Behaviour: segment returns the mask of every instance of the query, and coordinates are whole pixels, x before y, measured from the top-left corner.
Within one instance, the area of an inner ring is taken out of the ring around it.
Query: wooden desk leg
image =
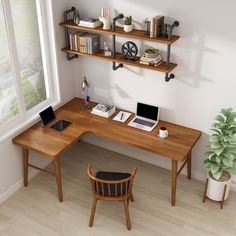
[[[176,200],[176,196],[177,180],[177,175],[178,161],[174,160],[172,160],[172,189],[171,202],[172,206],[175,206]]]
[[[187,163],[187,169],[188,179],[191,179],[191,158],[192,160],[191,151],[189,155],[187,158],[188,158]]]
[[[28,153],[29,153],[28,149],[23,148],[23,172],[24,182],[24,186],[27,187],[28,185]]]
[[[63,202],[62,188],[61,177],[60,161],[60,158],[58,157],[54,159],[54,163],[56,176],[56,180],[58,192],[58,197],[60,202]]]

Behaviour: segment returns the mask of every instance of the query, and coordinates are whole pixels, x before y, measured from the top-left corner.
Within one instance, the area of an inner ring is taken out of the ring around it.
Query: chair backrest
[[[130,176],[127,178],[119,180],[106,180],[100,179],[95,176],[92,171],[92,166],[90,163],[87,170],[87,173],[91,183],[93,193],[100,199],[119,200],[121,200],[129,197],[131,193],[133,184],[133,181],[136,174],[137,168],[134,168]]]

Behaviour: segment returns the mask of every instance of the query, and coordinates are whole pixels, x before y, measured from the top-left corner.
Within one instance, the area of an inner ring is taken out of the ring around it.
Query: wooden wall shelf
[[[160,38],[151,38],[147,35],[145,35],[145,31],[141,30],[133,29],[133,31],[131,32],[124,32],[123,28],[121,27],[116,26],[116,30],[115,31],[109,30],[103,30],[102,26],[95,28],[91,28],[79,26],[76,24],[71,20],[68,20],[70,21],[60,23],[60,26],[64,27],[69,28],[86,31],[99,33],[102,34],[113,35],[127,37],[134,38],[146,41],[150,41],[158,43],[166,44],[168,45],[172,44],[180,38],[179,36],[173,35],[172,35],[171,39],[159,37]]]
[[[115,57],[111,56],[104,56],[104,52],[105,51],[101,50],[98,52],[93,54],[83,53],[77,51],[73,51],[67,48],[63,48],[62,51],[65,52],[69,53],[83,56],[87,56],[97,58],[104,60],[115,62],[119,63],[133,66],[142,68],[149,69],[166,73],[169,73],[178,65],[174,63],[170,63],[169,67],[166,66],[166,62],[162,62],[159,66],[155,67],[156,66],[140,64],[139,59],[135,61],[131,61],[120,58],[122,57],[122,55],[121,53],[117,53],[116,52]]]
[[[75,9],[74,7],[64,12],[64,22],[60,23],[59,25],[65,28],[66,47],[61,50],[67,53],[67,59],[71,60],[78,57],[78,55],[84,56],[88,56],[104,60],[111,61],[113,64],[113,71],[123,67],[123,64],[129,65],[142,68],[153,70],[165,73],[165,81],[168,82],[176,76],[170,72],[178,65],[170,62],[170,57],[171,45],[179,39],[180,37],[176,35],[172,35],[173,28],[178,26],[179,22],[175,21],[169,28],[168,35],[169,33],[169,38],[160,37],[158,38],[151,38],[147,35],[146,35],[144,30],[135,29],[131,32],[124,32],[123,27],[119,27],[115,25],[117,20],[123,18],[124,16],[121,12],[117,17],[113,18],[112,29],[108,30],[103,30],[102,26],[96,28],[92,28],[79,26],[72,21],[74,20],[68,20],[68,14],[74,11]],[[165,44],[167,47],[167,55],[166,62],[164,61],[158,66],[140,64],[140,56],[136,61],[132,61],[123,59],[121,53],[116,52],[116,36],[139,39],[139,40],[148,41]],[[69,37],[69,31],[70,29],[86,31],[87,32],[91,32],[108,35],[112,36],[113,42],[113,46],[112,55],[116,56],[105,56],[103,50],[93,54],[89,54],[70,50]],[[117,66],[116,63],[120,63]]]

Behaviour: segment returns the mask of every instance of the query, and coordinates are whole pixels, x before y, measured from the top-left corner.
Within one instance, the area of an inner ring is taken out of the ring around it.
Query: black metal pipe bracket
[[[69,38],[69,29],[67,28],[65,28],[65,38],[66,48],[69,48],[70,47]],[[64,13],[64,22],[67,22],[68,18],[68,16],[70,13],[75,11],[76,9],[75,7],[71,7],[71,9],[66,10]],[[67,52],[67,60],[71,61],[72,59],[77,58],[78,58],[78,55],[70,55],[72,54]]]
[[[123,64],[118,64],[116,67],[116,62],[113,62],[113,70],[115,71],[120,68],[123,68]]]
[[[172,72],[171,74],[166,73],[165,76],[165,81],[168,82],[171,80],[175,78],[175,76]]]
[[[178,21],[174,21],[172,25],[169,26],[168,31],[168,39],[170,40],[172,36],[172,32],[174,28],[179,26],[179,22]]]

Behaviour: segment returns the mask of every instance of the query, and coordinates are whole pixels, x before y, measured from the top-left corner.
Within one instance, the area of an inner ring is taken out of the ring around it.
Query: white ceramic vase
[[[208,172],[207,176],[208,180],[208,186],[207,190],[206,195],[209,199],[211,199],[215,201],[222,201],[223,194],[225,185],[227,185],[224,201],[225,200],[228,198],[230,187],[231,180],[231,176],[230,175],[230,179],[224,182],[220,182],[215,180],[211,177],[210,176]]]
[[[133,30],[133,26],[131,25],[124,25],[124,31],[127,32],[131,32]]]

